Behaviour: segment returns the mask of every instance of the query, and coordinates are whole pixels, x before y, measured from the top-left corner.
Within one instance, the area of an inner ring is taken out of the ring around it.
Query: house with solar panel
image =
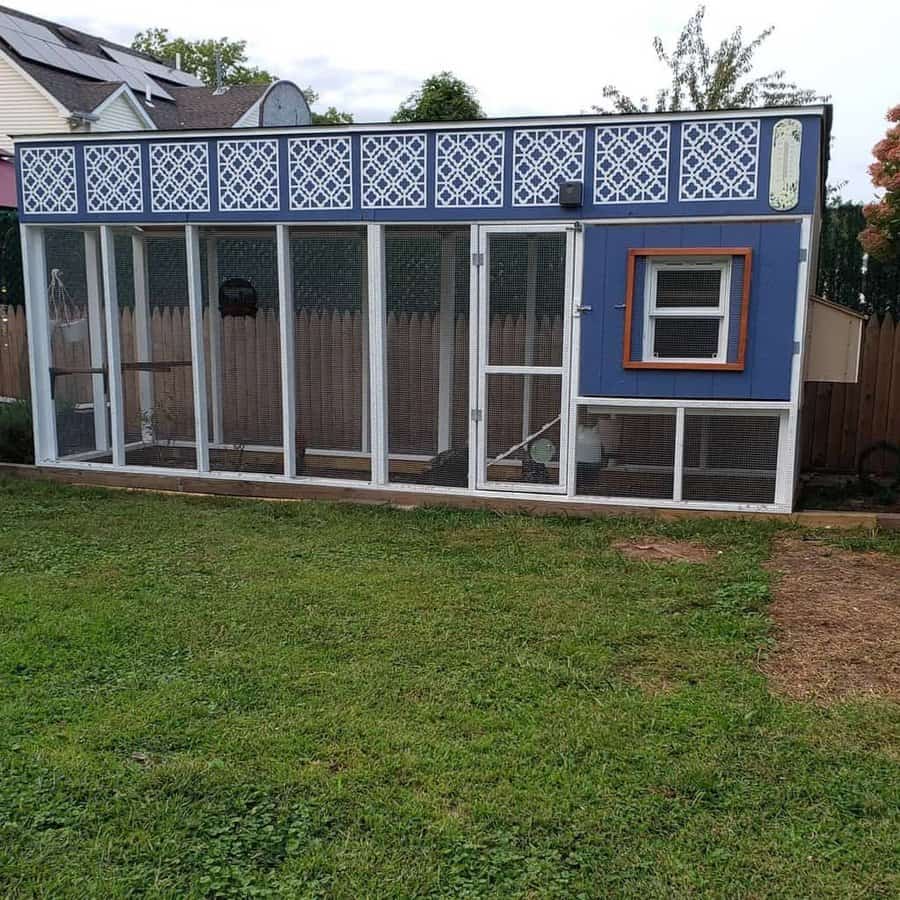
[[[181,70],[174,60],[165,63],[111,41],[5,7],[0,7],[0,152],[12,152],[12,134],[27,132],[103,132],[256,126],[271,124],[292,125],[308,124],[311,116],[304,96],[292,82],[234,86],[218,90],[205,86],[195,75]]]
[[[809,344],[809,292],[813,284],[829,147],[830,106],[719,111],[521,118],[461,122],[192,128],[19,135],[15,142],[26,283],[37,465],[58,477],[134,486],[285,497],[332,497],[585,511],[609,506],[789,512],[794,504],[799,411]],[[153,68],[150,77],[174,98],[183,90]]]

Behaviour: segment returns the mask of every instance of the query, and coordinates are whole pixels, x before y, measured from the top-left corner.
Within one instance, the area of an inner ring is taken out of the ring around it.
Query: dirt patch
[[[878,553],[860,553],[839,549],[826,542],[792,538],[779,541],[768,569],[776,576],[771,614],[775,622],[777,647],[762,666],[778,691],[790,697],[826,703],[853,696],[875,696],[900,700],[900,560]]]
[[[678,562],[701,563],[708,561],[713,555],[711,551],[703,547],[688,542],[664,539],[641,540],[633,539],[614,542],[613,548],[629,558],[660,562]]]

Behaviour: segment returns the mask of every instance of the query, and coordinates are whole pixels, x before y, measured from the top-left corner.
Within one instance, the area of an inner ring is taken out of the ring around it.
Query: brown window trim
[[[628,369],[684,370],[699,371],[742,371],[745,367],[746,346],[748,330],[752,247],[694,247],[690,248],[630,248],[628,254],[625,302],[625,317],[623,359],[623,367]],[[650,360],[632,360],[631,353],[635,276],[638,257],[677,256],[729,257],[744,257],[744,264],[737,358],[734,362],[703,363],[661,362]]]

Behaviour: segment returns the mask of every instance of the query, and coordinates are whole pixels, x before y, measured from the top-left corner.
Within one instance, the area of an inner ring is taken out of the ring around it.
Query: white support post
[[[526,272],[526,312],[525,349],[524,365],[532,366],[534,362],[536,318],[537,266],[537,244],[535,235],[528,235],[528,242]],[[531,432],[530,422],[533,381],[531,375],[525,375],[523,386],[522,415],[522,439],[525,440]]]
[[[288,477],[296,477],[296,412],[293,279],[288,225],[278,224],[276,229],[277,265],[280,341],[280,367],[281,371],[284,474]]]
[[[677,407],[676,412],[676,421],[674,445],[673,478],[673,500],[679,502],[683,500],[683,474],[684,452],[685,414],[685,407]]]
[[[376,223],[367,223],[367,245],[369,368],[371,440],[371,470],[372,482],[377,485],[389,483],[388,451],[388,430],[386,395],[386,321],[385,290],[384,247],[383,227]]]
[[[132,239],[134,299],[134,317],[135,357],[137,362],[148,363],[152,361],[152,339],[150,305],[149,300],[146,243],[143,234],[133,234]],[[146,443],[152,443],[156,438],[154,431],[154,411],[155,405],[153,372],[141,370],[138,375],[139,395],[142,440]]]
[[[90,352],[90,365],[92,369],[102,369],[106,361],[103,313],[103,296],[100,271],[100,252],[97,232],[86,229],[84,237],[85,264]],[[109,427],[108,423],[105,379],[102,372],[96,372],[91,376],[92,386],[92,397],[95,443],[95,450],[104,451],[109,449]]]
[[[469,309],[469,375],[468,444],[468,489],[474,491],[478,485],[483,454],[481,434],[487,425],[483,422],[484,400],[482,393],[482,374],[480,370],[480,345],[482,330],[487,328],[487,311],[482,312],[482,306],[488,303],[486,274],[489,263],[487,255],[487,239],[478,226],[473,224],[470,228],[470,286]],[[481,282],[484,276],[484,290]]]
[[[450,449],[452,441],[452,427],[455,349],[455,235],[444,233],[441,237],[441,264],[440,287],[438,418],[438,453],[443,452]]]
[[[35,462],[39,464],[55,460],[57,455],[56,417],[50,370],[52,363],[46,266],[46,258],[43,229],[33,226],[20,225],[20,233],[22,250],[32,411],[33,409]]]
[[[218,300],[219,281],[218,268],[218,238],[214,235],[209,235],[206,242],[207,260],[207,286],[208,302],[207,315],[209,334],[209,365],[211,417],[212,423],[212,442],[217,445],[224,443],[224,422],[222,380],[222,318]]]
[[[369,345],[369,311],[368,302],[364,302],[361,307],[361,405],[361,435],[360,450],[366,454],[371,450],[371,419]],[[368,234],[359,253],[362,254],[368,244]],[[368,274],[368,259],[364,260],[365,270]],[[368,296],[368,289],[365,295]]]
[[[201,274],[199,228],[195,225],[186,225],[185,231],[190,331],[193,393],[195,416],[195,446],[197,471],[202,473],[209,472],[209,429],[207,416],[205,351],[203,333],[202,286]]]
[[[124,405],[121,363],[119,307],[118,301],[113,230],[108,226],[100,226],[101,265],[103,289],[105,301],[105,320],[106,324],[108,388],[110,407],[110,419],[112,464],[120,467],[126,464],[124,440]]]

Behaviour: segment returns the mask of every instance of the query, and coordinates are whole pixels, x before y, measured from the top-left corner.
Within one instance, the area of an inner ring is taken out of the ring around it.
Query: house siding
[[[67,119],[53,103],[12,64],[4,54],[0,53],[0,148],[12,153],[13,147],[12,134],[24,134],[66,132],[70,131]]]
[[[259,116],[261,99],[256,102],[247,110],[239,118],[232,127],[238,128],[247,127],[255,127],[259,126]]]
[[[146,124],[139,116],[124,95],[120,95],[101,111],[99,120],[92,125],[92,132],[106,132],[125,131],[146,130]]]

